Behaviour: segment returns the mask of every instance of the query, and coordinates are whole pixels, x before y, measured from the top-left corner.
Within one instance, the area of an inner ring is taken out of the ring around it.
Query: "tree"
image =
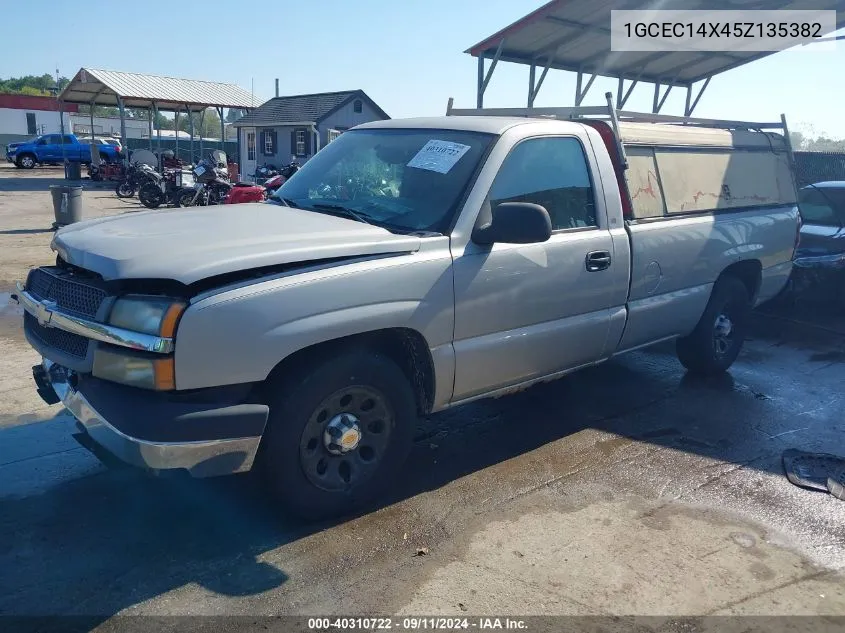
[[[225,119],[226,123],[233,123],[242,117],[246,113],[242,110],[233,108],[229,108],[227,112]]]
[[[53,75],[46,73],[40,76],[29,75],[15,78],[4,79],[0,79],[0,92],[16,94],[23,94],[39,96],[48,96],[55,95],[69,83],[69,79],[65,77],[60,77],[58,83]]]
[[[197,137],[201,136],[207,138],[219,138],[220,134],[220,118],[217,112],[214,108],[207,108],[203,117],[202,112],[196,112],[192,113],[191,118],[193,120],[194,134]],[[183,114],[179,116],[179,130],[187,132],[190,132],[190,124],[187,116]]]
[[[93,105],[93,112],[94,116],[103,117],[119,116],[119,112],[118,108],[109,106]],[[79,107],[79,114],[91,115],[91,106],[87,104],[81,104]]]

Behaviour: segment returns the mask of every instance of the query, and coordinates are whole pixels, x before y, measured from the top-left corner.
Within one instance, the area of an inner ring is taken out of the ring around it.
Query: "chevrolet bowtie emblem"
[[[53,313],[53,309],[57,308],[57,303],[55,301],[47,300],[41,300],[36,309],[36,317],[38,322],[42,327],[46,327],[50,322]]]

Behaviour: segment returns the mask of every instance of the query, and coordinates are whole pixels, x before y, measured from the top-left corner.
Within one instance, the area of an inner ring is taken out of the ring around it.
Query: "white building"
[[[58,102],[54,97],[11,94],[0,94],[0,145],[26,140],[35,136],[47,133],[58,133],[61,129],[61,122]],[[65,115],[65,130],[70,132],[70,116],[78,111],[78,106],[67,103]]]

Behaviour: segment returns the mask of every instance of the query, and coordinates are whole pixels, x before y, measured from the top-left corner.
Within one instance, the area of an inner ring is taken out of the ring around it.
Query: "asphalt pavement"
[[[631,354],[516,395],[476,403],[421,420],[412,457],[387,499],[359,516],[324,524],[303,524],[283,515],[250,474],[213,480],[155,478],[131,469],[107,470],[71,439],[72,421],[57,407],[35,407],[29,378],[21,375],[29,359],[14,331],[0,340],[6,347],[3,372],[10,380],[0,441],[0,615],[87,615],[107,630],[125,630],[130,621],[119,615],[532,614],[597,615],[845,615],[845,503],[826,494],[798,488],[786,481],[779,456],[788,447],[845,455],[843,408],[845,336],[769,316],[757,316],[754,333],[732,371],[720,379],[698,380],[684,374],[670,344]]]

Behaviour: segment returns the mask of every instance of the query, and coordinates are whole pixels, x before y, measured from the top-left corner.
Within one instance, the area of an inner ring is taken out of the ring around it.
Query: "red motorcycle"
[[[257,185],[240,182],[234,185],[224,200],[223,204],[234,204],[256,202],[263,202],[280,188],[283,183],[301,168],[298,163],[293,162],[281,169],[279,174],[269,179],[262,185]]]

